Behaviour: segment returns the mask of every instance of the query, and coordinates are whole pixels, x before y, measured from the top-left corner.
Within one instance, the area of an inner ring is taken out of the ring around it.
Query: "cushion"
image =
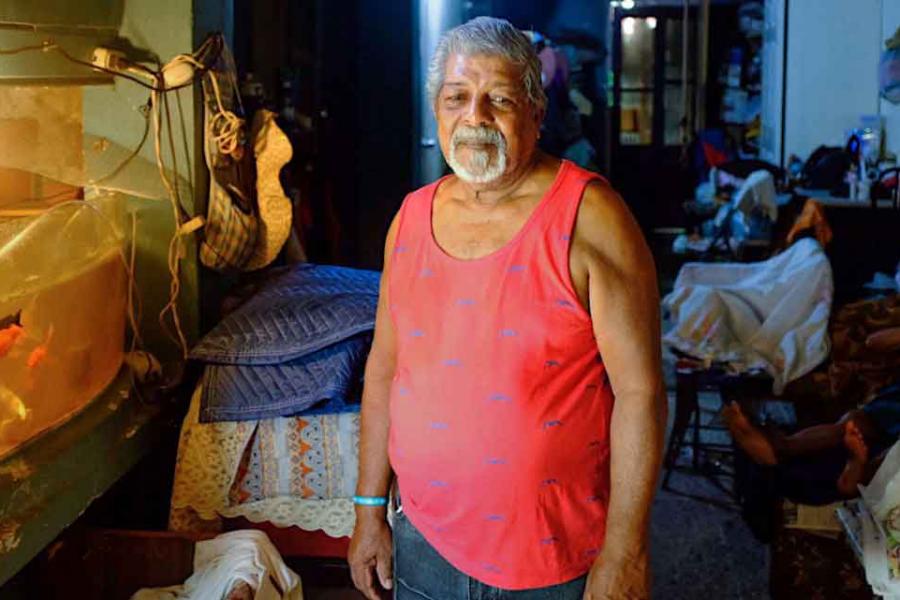
[[[257,420],[300,415],[347,412],[359,410],[362,374],[371,342],[371,334],[363,333],[293,360],[279,364],[265,365],[217,364],[208,365],[205,370],[199,420],[205,422]]]
[[[380,273],[343,267],[301,264],[265,284],[254,297],[226,317],[207,334],[191,352],[191,358],[209,363],[237,365],[273,365],[293,360],[374,328],[379,286]]]

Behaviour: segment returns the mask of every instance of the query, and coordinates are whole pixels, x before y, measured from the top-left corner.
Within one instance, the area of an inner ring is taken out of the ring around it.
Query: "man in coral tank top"
[[[665,412],[660,370],[659,304],[652,258],[626,205],[601,177],[536,149],[545,107],[539,60],[528,39],[505,20],[479,18],[445,33],[433,57],[428,81],[444,156],[454,173],[408,195],[389,229],[374,341],[366,369],[362,413],[356,522],[349,558],[355,584],[370,600],[392,591],[396,599],[648,599],[648,519],[660,461]],[[387,499],[393,474],[396,480],[392,526],[387,524]]]

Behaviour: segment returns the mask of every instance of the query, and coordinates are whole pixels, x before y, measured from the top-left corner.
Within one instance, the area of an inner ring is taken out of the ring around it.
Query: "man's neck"
[[[493,182],[486,184],[472,184],[459,179],[464,199],[468,202],[481,206],[489,207],[498,205],[515,196],[525,186],[533,172],[540,162],[540,152],[535,152],[533,156],[517,171],[504,176]]]

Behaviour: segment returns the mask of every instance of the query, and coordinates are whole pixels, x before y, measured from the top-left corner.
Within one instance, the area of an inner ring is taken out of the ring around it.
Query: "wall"
[[[876,67],[882,40],[881,0],[790,0],[787,33],[788,44],[785,116],[785,159],[793,154],[804,158],[820,144],[843,145],[846,130],[856,125],[861,114],[876,114],[879,108]],[[888,0],[887,4],[898,4],[893,0]]]
[[[838,145],[843,144],[845,130],[855,125],[859,115],[880,113],[884,120],[886,138],[885,149],[900,155],[900,107],[878,97],[877,65],[885,40],[893,35],[900,23],[900,3],[895,0],[789,0],[787,95],[785,111],[785,158],[794,153],[804,159],[815,147],[823,143]],[[848,43],[855,38],[859,43]]]

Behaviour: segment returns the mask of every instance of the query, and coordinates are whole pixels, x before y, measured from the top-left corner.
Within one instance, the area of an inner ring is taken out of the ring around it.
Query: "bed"
[[[192,352],[192,358],[204,364],[204,375],[195,389],[181,431],[175,468],[169,528],[181,532],[211,532],[249,525],[266,530],[284,555],[344,556],[354,523],[353,495],[358,466],[360,382],[371,336],[377,299],[378,273],[304,264],[278,274],[212,330]]]

